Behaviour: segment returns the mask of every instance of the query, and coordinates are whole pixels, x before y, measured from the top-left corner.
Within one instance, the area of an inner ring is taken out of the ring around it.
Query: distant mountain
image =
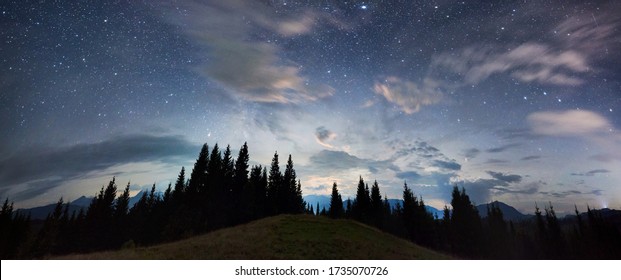
[[[502,202],[495,201],[487,204],[483,204],[476,206],[477,209],[481,218],[487,217],[487,207],[493,204],[498,206],[502,212],[505,220],[512,221],[521,221],[529,219],[533,216],[531,215],[526,215],[518,211],[518,210],[511,206]]]
[[[324,195],[307,195],[303,197],[303,198],[307,205],[312,206],[315,211],[317,211],[317,206],[319,203],[319,211],[321,211],[321,209],[325,207],[326,210],[328,210],[330,206],[330,196]],[[346,206],[345,202],[343,203],[344,207]]]
[[[94,197],[89,197],[81,196],[81,197],[71,202],[72,205],[74,205],[82,207],[88,207],[92,201]]]
[[[428,213],[432,214],[435,218],[437,216],[438,219],[442,219],[444,216],[443,210],[439,210],[431,206],[427,205],[425,205],[425,207]],[[388,199],[388,201],[392,209],[396,208],[398,203],[401,207],[402,204],[402,200],[400,199]]]
[[[312,205],[314,210],[317,207],[317,203],[319,203],[320,210],[325,207],[326,210],[328,210],[330,206],[330,196],[326,195],[308,195],[303,197],[308,205]],[[426,206],[427,211],[433,215],[437,215],[439,219],[443,218],[443,211],[427,205]],[[392,209],[396,208],[398,204],[402,206],[402,200],[398,199],[387,199]],[[346,199],[343,203],[344,209],[346,206]],[[353,204],[353,198],[352,201]]]
[[[605,208],[602,209],[590,209],[597,215],[601,215],[602,218],[616,226],[621,231],[621,210]],[[563,220],[572,221],[576,219],[576,215],[566,215]],[[581,212],[580,216],[584,222],[588,219],[588,212]]]
[[[16,210],[17,212],[25,214],[25,215],[30,214],[32,220],[42,220],[46,219],[48,215],[54,211],[56,203],[47,205],[24,209],[20,209]],[[74,211],[77,213],[81,210],[86,211],[94,197],[81,196],[77,199],[70,202],[69,207],[69,214],[73,213]],[[150,189],[143,189],[136,195],[130,198],[129,203],[130,208],[134,206],[140,199],[144,193],[150,192]],[[160,197],[164,196],[162,192],[155,192]]]
[[[15,211],[21,214],[27,215],[29,214],[32,220],[42,220],[46,219],[48,215],[54,211],[56,203],[52,204],[26,209],[19,209]],[[74,212],[77,213],[82,209],[85,211],[87,207],[71,204],[69,206],[69,212],[70,214]]]

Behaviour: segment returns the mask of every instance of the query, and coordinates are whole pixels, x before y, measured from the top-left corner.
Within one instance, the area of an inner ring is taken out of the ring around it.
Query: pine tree
[[[456,253],[472,257],[481,255],[480,247],[482,233],[481,222],[478,212],[463,188],[460,192],[456,185],[453,190],[451,203],[453,210],[451,217],[451,225],[453,232],[453,245],[456,251]]]
[[[269,173],[267,188],[267,203],[268,215],[276,215],[280,213],[278,208],[279,204],[279,200],[278,200],[283,179],[280,170],[277,151],[273,157]]]
[[[337,184],[335,181],[333,184],[331,198],[330,202],[329,215],[332,218],[341,218],[343,215],[344,210],[343,209],[343,203],[342,198],[338,191]]]
[[[281,184],[277,192],[278,202],[278,209],[279,213],[299,213],[300,211],[297,199],[297,182],[296,173],[293,167],[293,163],[291,155],[289,155],[284,174],[283,175]]]
[[[364,180],[360,177],[355,199],[353,203],[352,210],[353,218],[357,220],[365,223],[369,223],[369,216],[371,205],[369,194],[368,186],[365,185]]]
[[[306,208],[306,203],[303,198],[302,187],[301,182],[299,179],[296,186],[294,201],[294,213],[301,213],[302,209]]]
[[[225,193],[229,196],[232,192],[232,186],[235,173],[235,163],[232,157],[232,153],[229,145],[228,144],[223,155],[222,161],[222,165],[223,183]]]
[[[209,161],[209,148],[207,144],[203,144],[201,150],[192,170],[187,188],[188,188],[188,192],[194,195],[200,191],[205,191],[207,179],[207,169]],[[182,184],[185,184],[185,178],[183,178]],[[175,193],[177,188],[175,184]]]
[[[185,169],[186,168],[182,167],[174,186],[173,192],[172,196],[176,203],[180,203],[185,192],[186,192],[185,177]],[[188,190],[190,189],[194,189],[193,194],[195,195],[198,190],[198,189],[195,188],[197,183],[198,179],[194,179],[195,184],[193,188],[188,188]],[[195,176],[194,173],[193,171],[193,176]],[[189,181],[192,182],[192,179]]]
[[[382,199],[377,181],[374,181],[371,189],[370,194],[371,217],[373,225],[379,228],[383,228],[384,218],[384,207]]]
[[[124,219],[127,214],[129,210],[129,206],[130,192],[129,193],[130,186],[130,182],[128,182],[128,183],[122,194],[117,198],[116,202],[115,213],[114,215],[116,220]]]
[[[260,166],[253,166],[250,171],[250,175],[242,190],[241,198],[239,206],[241,210],[239,213],[239,217],[241,222],[249,221],[263,216],[263,207],[261,203],[264,199],[261,200],[259,197],[258,190],[261,179],[261,175],[262,169]],[[266,195],[263,193],[263,197]]]
[[[198,202],[202,205],[202,210],[205,214],[199,224],[207,223],[207,229],[216,229],[225,226],[227,220],[226,215],[226,211],[228,200],[225,184],[223,161],[218,144],[216,143],[210,155],[207,171],[208,175],[208,180],[206,188],[206,193],[203,202]],[[199,226],[196,230],[201,230]]]
[[[231,187],[231,193],[234,215],[234,223],[237,223],[243,220],[242,216],[246,216],[242,214],[244,207],[249,207],[249,205],[242,205],[248,203],[254,204],[254,199],[249,199],[254,197],[254,188],[257,186],[248,184],[249,179],[248,176],[249,170],[248,172],[249,164],[248,166],[249,156],[247,143],[244,143],[240,150],[236,161],[235,162],[235,166],[233,178],[233,183]],[[244,200],[241,196],[245,196]],[[251,208],[255,208],[253,204]],[[244,194],[244,189],[247,189]]]
[[[102,187],[100,191],[92,201],[87,210],[85,219],[86,233],[84,236],[87,248],[96,249],[106,249],[111,248],[114,242],[113,235],[111,232],[114,227],[113,222],[113,217],[115,210],[114,204],[116,196],[117,188],[115,181],[114,177],[105,189]]]

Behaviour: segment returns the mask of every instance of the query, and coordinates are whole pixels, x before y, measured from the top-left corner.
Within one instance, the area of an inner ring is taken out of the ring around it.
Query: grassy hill
[[[61,257],[72,259],[444,259],[448,257],[360,223],[349,220],[337,220],[307,215],[282,215],[259,220],[246,224],[216,231],[176,242],[141,248],[136,248],[80,255],[72,255]]]

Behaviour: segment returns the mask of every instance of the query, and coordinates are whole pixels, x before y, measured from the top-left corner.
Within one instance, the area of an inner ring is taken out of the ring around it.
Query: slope
[[[72,255],[61,257],[72,259],[446,259],[447,257],[443,255],[357,222],[349,220],[335,220],[307,215],[283,215],[263,219],[235,227],[223,229],[206,234],[175,242],[148,247],[126,249],[81,255]]]

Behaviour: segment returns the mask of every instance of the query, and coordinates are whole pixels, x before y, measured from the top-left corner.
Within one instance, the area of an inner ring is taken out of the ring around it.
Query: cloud
[[[541,187],[541,183],[537,182],[530,183],[519,187],[511,187],[511,183],[503,180],[493,179],[460,180],[456,180],[452,177],[452,184],[462,187],[466,190],[466,193],[470,196],[472,201],[476,203],[482,203],[490,201],[493,196],[498,196],[506,194],[529,195],[536,194]]]
[[[527,42],[516,46],[505,48],[487,48],[478,46],[465,48],[460,54],[442,54],[434,58],[432,67],[460,74],[465,84],[477,84],[495,74],[508,73],[515,78],[527,82],[538,82],[543,84],[566,85],[578,85],[584,82],[574,74],[583,73],[589,70],[588,58],[583,54],[573,50],[559,50],[549,45],[533,42]],[[505,52],[498,52],[499,49],[510,49]]]
[[[592,156],[591,156],[588,158],[596,161],[603,162],[607,163],[616,160],[621,159],[621,156],[617,156],[609,154],[597,154]]]
[[[540,156],[527,156],[520,159],[523,161],[534,160],[539,159],[542,157]]]
[[[587,172],[583,173],[571,173],[572,176],[593,176],[599,173],[610,173],[610,171],[606,169],[594,169],[596,170],[591,170]]]
[[[308,190],[309,190],[315,193],[317,192],[321,192],[327,190],[329,187],[325,185],[320,185],[318,186],[308,186],[304,188]]]
[[[462,186],[466,191],[466,192],[474,203],[482,203],[490,201],[491,194],[491,190],[495,187],[499,185],[506,185],[508,183],[493,179],[479,179],[472,181],[466,180],[456,181],[452,181],[453,184],[458,186],[461,190]]]
[[[524,186],[519,189],[503,187],[504,186],[497,186],[493,187],[494,192],[499,195],[507,193],[510,194],[520,194],[529,195],[536,194],[539,190],[541,186],[541,184],[536,182],[534,182]]]
[[[258,1],[230,0],[228,1],[192,2],[176,3],[176,7],[167,7],[163,3],[165,16],[172,24],[181,26],[191,40],[204,48],[198,53],[205,57],[205,62],[197,71],[228,89],[231,96],[251,101],[273,103],[297,103],[310,102],[333,95],[335,90],[328,85],[311,83],[301,72],[301,67],[294,62],[278,56],[280,49],[275,43],[251,38],[252,31],[261,31],[286,36],[298,35],[310,32],[315,23],[316,13],[308,12],[301,17],[289,17],[277,13],[267,5]]]
[[[558,198],[564,198],[569,196],[582,195],[590,195],[601,196],[602,194],[602,190],[596,189],[589,192],[583,192],[576,190],[560,191],[562,192],[554,191],[545,191],[539,192],[540,194],[549,195]]]
[[[375,82],[374,87],[375,93],[382,96],[388,101],[398,106],[400,110],[407,114],[412,114],[420,111],[421,107],[438,103],[442,100],[443,94],[440,89],[440,84],[429,78],[423,80],[422,84],[418,84],[407,80],[403,80],[397,77],[390,76],[381,81]]]
[[[433,166],[438,167],[449,170],[453,170],[458,171],[456,170],[461,170],[461,165],[453,161],[446,161],[440,160],[436,160],[433,162]]]
[[[509,144],[502,146],[494,148],[487,149],[486,152],[491,153],[498,153],[503,152],[509,149],[520,146],[520,144],[514,143],[513,144]]]
[[[167,163],[174,162],[185,162],[187,158],[194,158],[200,149],[200,146],[189,142],[182,137],[175,136],[127,135],[114,137],[98,143],[79,144],[55,149],[32,149],[0,161],[0,183],[3,193],[7,193],[17,185],[27,184],[26,189],[17,194],[25,199],[44,192],[48,189],[54,188],[64,181],[83,176],[92,171],[97,171],[117,165],[129,163],[155,161]]]
[[[609,162],[621,159],[621,135],[608,119],[598,113],[586,110],[577,110],[555,111],[544,111],[531,113],[527,118],[533,133],[544,136],[563,137],[579,137],[593,142],[595,146],[606,152],[591,156],[590,159],[602,162]]]
[[[604,133],[613,127],[612,126],[607,119],[597,113],[585,110],[568,110],[566,111],[548,111],[531,113],[527,118],[531,126],[533,133],[549,136],[566,136],[587,135]]]
[[[491,164],[500,164],[509,163],[509,161],[507,160],[497,159],[491,158],[493,159],[489,159],[484,163]]]
[[[373,173],[378,172],[376,171],[387,169],[395,171],[399,171],[398,167],[388,160],[382,161],[378,161],[367,159],[362,159],[342,151],[337,151],[323,150],[310,157],[310,162],[312,166],[321,170],[328,170],[332,171],[339,170],[345,170],[357,168],[364,168],[368,169]]]
[[[481,151],[479,149],[475,148],[470,148],[472,149],[467,149],[464,153],[465,157],[471,159],[475,158]]]
[[[522,180],[522,176],[513,174],[504,174],[500,172],[488,171],[485,172],[487,173],[495,179],[503,181],[509,183],[518,183]]]
[[[404,172],[400,172],[396,173],[397,178],[408,181],[415,181],[421,178],[422,176],[416,172],[414,171],[408,171]]]
[[[321,127],[316,128],[315,137],[316,137],[316,141],[321,145],[328,148],[335,148],[330,144],[328,142],[336,138],[336,133],[333,132],[325,128],[324,126],[319,126]]]
[[[32,181],[21,185],[12,193],[10,199],[13,201],[19,201],[24,200],[38,196],[44,194],[53,189],[61,185],[64,181],[63,179],[55,178],[49,179],[44,179]],[[9,189],[3,189],[0,192],[0,197],[8,197],[7,193],[11,190]]]

